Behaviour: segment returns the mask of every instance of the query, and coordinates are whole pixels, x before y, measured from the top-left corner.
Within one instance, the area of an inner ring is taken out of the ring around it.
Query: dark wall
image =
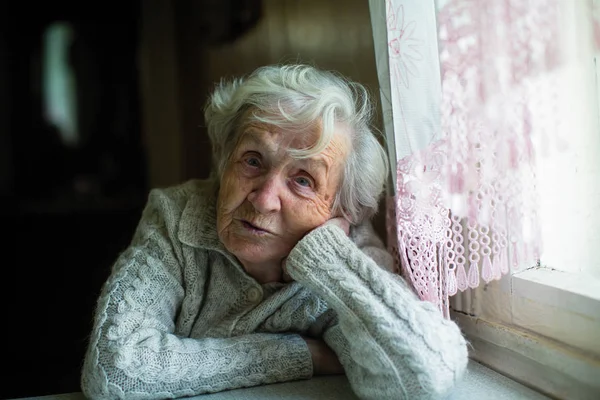
[[[112,1],[98,3],[101,7],[91,5],[79,6],[66,2],[55,1],[36,4],[35,13],[26,10],[23,2],[11,2],[9,27],[7,34],[11,108],[10,131],[13,155],[13,190],[18,199],[47,199],[51,196],[59,196],[58,191],[71,192],[86,183],[89,190],[108,197],[129,188],[141,188],[145,179],[139,122],[138,75],[136,63],[136,51],[138,40],[138,8],[133,3]],[[61,21],[69,23],[76,34],[70,49],[70,62],[75,74],[80,143],[75,149],[63,144],[57,130],[44,117],[45,109],[42,96],[43,34],[52,23]],[[81,184],[73,188],[73,182]]]
[[[145,200],[147,188],[145,159],[140,124],[140,105],[136,54],[139,37],[139,4],[127,1],[79,2],[52,1],[35,3],[11,1],[3,3],[0,40],[0,159],[0,225],[7,240],[2,239],[2,305],[2,361],[5,371],[0,388],[0,399],[79,391],[79,375],[96,299],[113,261],[129,242]],[[70,52],[70,62],[75,74],[80,141],[75,147],[64,144],[58,131],[46,118],[42,92],[44,33],[51,24],[58,21],[69,23],[75,33]]]

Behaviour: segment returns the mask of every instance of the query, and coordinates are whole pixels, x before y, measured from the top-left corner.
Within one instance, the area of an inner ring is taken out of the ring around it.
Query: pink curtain
[[[384,3],[371,0],[370,4],[387,137],[391,159],[398,162],[393,190],[388,199],[388,243],[398,262],[403,275],[422,299],[433,302],[448,317],[448,296],[500,278],[512,270],[537,265],[541,249],[535,169],[537,153],[533,141],[534,136],[547,146],[562,146],[555,132],[558,121],[552,73],[562,61],[559,0],[425,0],[419,1],[388,0]],[[430,63],[437,65],[438,75],[428,70]],[[600,39],[600,29],[595,25],[594,35]],[[426,105],[412,110],[414,103]]]

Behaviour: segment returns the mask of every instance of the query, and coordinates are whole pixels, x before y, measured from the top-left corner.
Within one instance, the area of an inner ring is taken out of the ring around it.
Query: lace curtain
[[[370,0],[370,6],[385,129],[390,159],[396,161],[396,171],[388,198],[388,246],[396,257],[403,275],[422,299],[434,302],[448,318],[448,296],[500,278],[510,271],[536,264],[542,251],[536,186],[535,165],[540,146],[562,146],[555,130],[559,122],[553,74],[562,61],[560,0],[419,0]],[[595,39],[600,38],[599,30],[595,24]]]

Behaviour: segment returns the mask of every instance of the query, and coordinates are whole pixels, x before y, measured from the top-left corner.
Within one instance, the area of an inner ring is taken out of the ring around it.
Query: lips
[[[241,224],[247,229],[256,233],[271,233],[271,232],[265,229],[264,229],[257,225],[253,224],[250,222],[246,220],[240,220]]]

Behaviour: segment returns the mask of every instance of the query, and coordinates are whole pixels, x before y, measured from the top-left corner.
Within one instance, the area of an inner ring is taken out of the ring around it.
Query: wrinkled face
[[[288,153],[289,149],[307,148],[314,144],[319,134],[317,129],[300,132],[287,132],[270,125],[255,123],[245,126],[224,170],[219,193],[217,215],[217,229],[220,240],[228,250],[238,258],[242,264],[281,262],[304,235],[334,216],[331,209],[340,180],[349,147],[347,135],[343,132],[336,133],[328,147],[322,153],[307,159],[294,159]]]

